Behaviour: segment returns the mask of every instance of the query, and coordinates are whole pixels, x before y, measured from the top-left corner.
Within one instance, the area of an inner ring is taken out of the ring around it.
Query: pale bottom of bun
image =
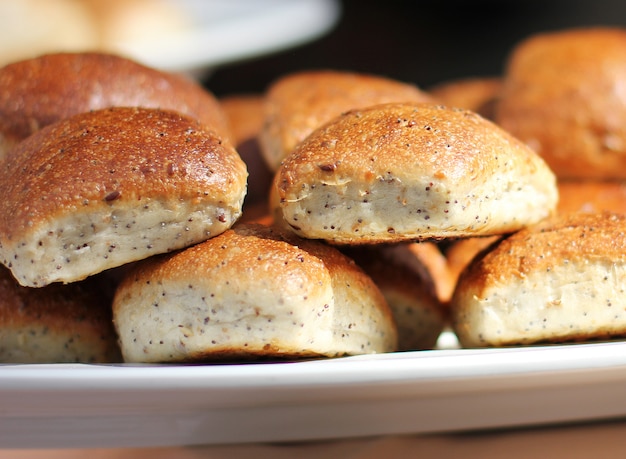
[[[430,349],[434,348],[440,335],[446,324],[443,311],[435,308],[425,300],[390,289],[386,289],[383,285],[381,289],[391,309],[397,325],[399,342],[398,347],[399,350],[417,350]],[[420,303],[420,300],[424,302],[424,304]]]
[[[86,282],[67,285],[58,284],[39,289],[20,287],[6,268],[0,266],[0,363],[104,363],[121,362],[121,355],[112,322],[111,305],[99,282]]]
[[[512,174],[502,174],[488,183],[477,183],[471,192],[467,194],[451,189],[431,178],[411,183],[391,177],[385,177],[365,183],[347,177],[339,181],[326,181],[303,186],[296,199],[286,200],[280,203],[284,219],[299,235],[310,238],[327,240],[342,244],[407,241],[483,235],[500,234],[514,231],[526,225],[540,221],[551,213],[556,198]]]
[[[464,305],[454,312],[453,325],[460,343],[464,347],[504,346],[598,340],[626,335],[626,296],[624,292],[626,277],[626,265],[620,262],[588,260],[584,263],[564,263],[546,272],[529,273],[518,281],[490,289],[480,298],[472,294],[456,297],[456,303]]]
[[[229,228],[240,215],[241,206],[235,206],[195,205],[190,200],[168,205],[157,200],[145,200],[134,207],[113,205],[109,208],[90,210],[89,204],[73,213],[49,218],[48,222],[23,233],[22,239],[5,242],[1,248],[4,264],[9,267],[20,284],[24,286],[39,287],[55,282],[69,283],[81,280],[91,275],[157,254],[168,252],[189,246],[219,234]]]

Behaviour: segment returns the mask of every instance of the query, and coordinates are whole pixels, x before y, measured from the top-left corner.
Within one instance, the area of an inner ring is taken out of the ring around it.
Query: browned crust
[[[0,193],[3,197],[4,204],[0,213],[0,231],[3,241],[21,238],[27,228],[52,218],[62,212],[69,212],[85,206],[137,205],[138,200],[159,198],[173,203],[179,199],[195,201],[210,200],[227,203],[239,196],[246,185],[247,171],[237,152],[214,131],[208,129],[196,121],[177,113],[151,109],[117,107],[77,115],[46,127],[22,142],[13,150],[13,160],[4,162],[0,170]]]
[[[430,88],[429,93],[441,103],[452,107],[456,107],[471,110],[489,119],[493,119],[493,109],[502,87],[502,77],[471,77],[446,81],[440,83]]]
[[[540,223],[521,230],[502,240],[474,259],[470,265],[462,274],[459,283],[471,288],[475,295],[482,298],[486,290],[492,286],[536,272],[548,272],[555,267],[567,263],[575,263],[590,258],[597,260],[626,260],[626,216],[608,212],[598,213],[581,213],[561,214],[550,218]]]
[[[185,76],[166,72],[147,67],[129,59],[106,53],[86,52],[82,53],[54,53],[9,64],[0,69],[0,132],[10,139],[23,139],[42,127],[75,114],[115,106],[138,106],[174,110],[195,118],[228,138],[228,126],[218,101],[210,92],[193,80]]]
[[[559,202],[557,206],[557,211],[564,214],[572,212],[590,212],[609,211],[626,214],[626,182],[622,181],[573,180],[559,180],[557,184],[559,191]]]
[[[283,158],[294,149],[296,145],[306,137],[315,129],[333,118],[349,110],[390,102],[434,102],[435,100],[426,92],[413,85],[380,76],[330,70],[304,71],[286,75],[274,82],[266,91],[266,121],[262,137],[262,150],[271,168],[275,170]]]
[[[519,43],[510,54],[499,101],[496,105],[496,122],[541,154],[559,178],[626,178],[626,105],[622,87],[626,74],[624,59],[626,55],[626,29],[597,27],[565,30],[534,35]]]

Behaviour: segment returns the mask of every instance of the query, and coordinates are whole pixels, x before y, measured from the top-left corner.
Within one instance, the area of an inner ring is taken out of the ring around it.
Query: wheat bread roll
[[[488,119],[493,119],[494,115],[493,110],[502,86],[502,78],[499,76],[487,76],[483,77],[469,77],[443,81],[427,90],[439,103],[452,107],[462,108],[473,111]]]
[[[216,130],[224,137],[229,137],[227,121],[215,96],[195,81],[185,76],[153,69],[127,58],[111,54],[95,52],[76,52],[47,54],[8,64],[0,69],[0,160],[6,156],[10,147],[44,126],[76,114],[114,106],[135,106],[173,110],[183,113]]]
[[[274,184],[279,210],[273,212],[298,234],[306,238],[322,239],[339,244],[357,244],[481,236],[508,233],[545,218],[554,212],[558,198],[555,177],[543,160],[528,147],[489,121],[470,111],[429,104],[384,104],[346,113],[316,130],[285,159],[275,178]]]
[[[222,97],[219,101],[227,120],[233,143],[241,157],[246,164],[249,172],[247,197],[244,204],[246,213],[252,208],[263,206],[267,212],[269,190],[273,179],[273,173],[268,167],[261,153],[258,138],[264,122],[264,97],[259,94],[234,94]]]
[[[435,347],[438,338],[447,322],[446,309],[439,299],[435,275],[427,264],[417,254],[424,256],[428,252],[437,251],[435,244],[429,243],[384,244],[365,246],[343,247],[342,251],[355,261],[372,279],[384,296],[392,312],[398,331],[398,351],[431,349]],[[424,245],[419,251],[414,251],[413,245]]]
[[[0,258],[23,286],[40,287],[53,282],[73,282],[99,272],[153,255],[178,249],[197,243],[225,231],[239,218],[246,191],[246,167],[234,148],[214,131],[207,128],[195,120],[175,112],[143,108],[116,107],[76,115],[43,128],[17,145],[12,152],[12,160],[3,162],[0,168],[0,194],[4,197],[0,210]]]
[[[609,211],[626,214],[626,181],[582,180],[559,180],[557,184],[559,191],[559,202],[557,208],[558,212],[564,214],[572,212],[590,212]]]
[[[397,349],[397,333],[391,313],[383,296],[371,279],[350,259],[334,248],[317,241],[302,240],[292,233],[270,226],[251,223],[242,223],[210,240],[176,253],[151,258],[138,264],[118,288],[113,306],[114,320],[125,362],[189,362],[219,360],[293,359],[387,352]]]
[[[315,129],[337,116],[349,110],[390,102],[434,102],[434,98],[414,85],[381,76],[344,71],[330,70],[310,70],[285,75],[270,85],[265,94],[265,123],[260,136],[261,150],[268,165],[272,171],[276,171],[284,158]]]
[[[113,327],[111,305],[106,294],[102,292],[98,283],[92,280],[66,285],[55,284],[39,289],[28,288],[19,285],[8,270],[3,265],[0,269],[0,363],[113,363],[122,361],[115,331]]]
[[[505,346],[607,339],[626,335],[626,296],[623,291],[626,278],[626,216],[606,212],[594,213],[578,212],[565,215],[558,215],[522,230],[502,240],[473,261],[461,275],[451,303],[452,324],[461,344],[466,347]]]
[[[560,179],[622,179],[626,177],[626,93],[624,89],[626,78],[626,30],[619,28],[595,27],[570,29],[533,35],[517,44],[511,51],[503,78],[504,82],[495,111],[495,121],[512,134],[529,145],[542,156]]]

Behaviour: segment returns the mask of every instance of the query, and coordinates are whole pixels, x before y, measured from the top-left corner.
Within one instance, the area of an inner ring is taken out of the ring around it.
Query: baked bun
[[[247,169],[234,148],[214,131],[181,114],[155,109],[116,107],[76,115],[43,128],[17,145],[12,151],[12,160],[3,162],[0,168],[0,193],[3,197],[3,205],[0,209],[0,258],[23,286],[40,287],[53,282],[73,282],[104,270],[160,253],[179,249],[224,232],[239,218],[246,189]]]
[[[558,213],[609,211],[626,214],[626,183],[621,181],[570,180],[559,180],[557,184],[559,191],[559,202],[557,207]]]
[[[217,131],[224,137],[228,137],[227,121],[216,98],[196,82],[182,75],[168,73],[144,66],[136,62],[119,56],[101,53],[86,52],[82,53],[62,53],[50,54],[9,64],[0,69],[0,159],[4,157],[11,146],[44,126],[79,113],[115,106],[136,106],[174,110],[195,118],[200,122]]]
[[[615,28],[587,28],[537,34],[521,42],[512,50],[504,78],[504,83],[496,110],[496,122],[513,135],[525,142],[541,155],[559,178],[579,179],[584,178],[626,178],[626,98],[622,90],[626,76],[626,30]]]
[[[276,171],[284,158],[305,138],[315,129],[335,117],[349,110],[389,102],[434,102],[433,98],[425,92],[413,85],[380,76],[338,71],[322,70],[318,71],[305,71],[287,75],[272,83],[266,93],[266,122],[260,136],[262,152],[271,170]]]
[[[268,209],[268,194],[273,179],[273,175],[261,155],[258,137],[264,122],[264,97],[257,94],[236,94],[221,98],[220,103],[227,120],[234,145],[247,166],[249,172],[247,197],[244,204],[246,212],[257,205],[266,213]]]
[[[102,363],[121,362],[121,356],[112,322],[111,304],[95,282],[86,281],[69,285],[53,285],[39,289],[35,289],[19,286],[9,271],[4,267],[0,267],[0,363]]]
[[[554,212],[558,198],[554,175],[538,155],[526,146],[492,123],[472,112],[430,104],[386,104],[346,113],[318,129],[303,141],[284,161],[276,176],[274,184],[283,218],[300,236],[346,244],[392,242],[500,234],[515,231],[526,225],[539,221]]]
[[[382,292],[391,310],[398,329],[398,351],[432,349],[436,344],[438,338],[446,324],[446,316],[444,306],[440,303],[437,293],[435,280],[427,265],[422,262],[411,249],[412,243],[402,244],[363,246],[344,248],[345,253],[351,258],[367,273]],[[423,242],[424,245],[437,250],[433,243]]]
[[[452,241],[448,244],[445,250],[445,255],[447,262],[448,272],[452,279],[452,287],[449,299],[450,300],[453,294],[460,276],[466,268],[482,251],[487,249],[503,236],[488,236],[486,237],[474,237],[464,238]]]
[[[469,77],[465,78],[445,81],[430,88],[428,92],[441,103],[447,106],[461,108],[473,111],[488,119],[493,119],[494,115],[493,112],[495,104],[502,86],[502,77]]]
[[[218,360],[283,359],[337,356],[394,351],[397,347],[396,328],[384,297],[369,277],[349,259],[334,248],[316,241],[302,240],[292,233],[268,226],[256,224],[239,224],[219,236],[175,254],[154,257],[139,263],[118,288],[113,306],[114,320],[125,362],[188,362]]]
[[[626,275],[626,217],[618,214],[604,213],[575,213],[551,218],[513,234],[476,259],[463,273],[451,303],[452,325],[463,347],[502,346],[596,340],[626,335],[626,296],[623,288]]]

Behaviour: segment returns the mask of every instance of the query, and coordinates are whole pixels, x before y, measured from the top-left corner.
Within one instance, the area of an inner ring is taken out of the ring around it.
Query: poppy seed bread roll
[[[0,363],[119,363],[122,359],[112,321],[111,305],[106,294],[101,291],[98,284],[91,279],[68,285],[57,284],[38,289],[23,287],[18,284],[8,269],[2,266],[0,270]]]
[[[274,82],[268,89],[265,95],[265,123],[259,137],[262,153],[270,169],[275,172],[284,158],[307,136],[319,126],[349,110],[390,102],[434,102],[434,98],[414,85],[379,76],[342,71],[319,70],[317,71],[304,71],[286,75]]]
[[[626,28],[592,27],[549,32],[532,35],[515,46],[510,54],[503,79],[503,86],[495,106],[495,121],[507,131],[529,145],[543,157],[559,179],[626,179],[626,93],[623,86],[626,76]]]
[[[466,347],[505,346],[607,339],[626,335],[626,296],[624,289],[626,278],[626,217],[620,214],[599,212],[559,215],[524,229],[502,240],[474,260],[461,275],[451,303],[452,324],[461,344]]]
[[[10,147],[44,126],[76,114],[116,106],[135,106],[177,111],[187,115],[216,130],[224,137],[229,137],[227,121],[215,96],[192,79],[182,75],[162,71],[142,65],[132,60],[111,54],[94,52],[77,52],[73,53],[53,53],[12,63],[0,68],[0,159],[6,155]]]
[[[4,197],[0,209],[0,258],[23,286],[40,287],[53,282],[73,282],[104,270],[160,253],[179,249],[202,241],[226,230],[239,218],[246,191],[247,170],[236,150],[216,133],[195,120],[177,113],[154,109],[118,107],[80,114],[45,127],[20,143],[12,151],[12,160],[3,162],[0,168],[0,194]]]
[[[240,223],[217,237],[179,252],[152,258],[139,262],[118,287],[113,305],[114,322],[119,336],[124,360],[128,362],[182,362],[221,360],[274,359],[324,357],[395,351],[397,346],[397,334],[390,310],[381,293],[369,277],[350,259],[334,248],[317,241],[302,240],[291,232],[260,224]]]
[[[555,210],[558,198],[555,177],[543,160],[528,147],[489,121],[470,111],[429,104],[385,104],[346,113],[314,131],[285,160],[275,176],[273,206],[278,199],[278,213],[295,232],[304,237],[325,240],[340,244],[376,243],[500,234],[514,231],[551,215]]]

